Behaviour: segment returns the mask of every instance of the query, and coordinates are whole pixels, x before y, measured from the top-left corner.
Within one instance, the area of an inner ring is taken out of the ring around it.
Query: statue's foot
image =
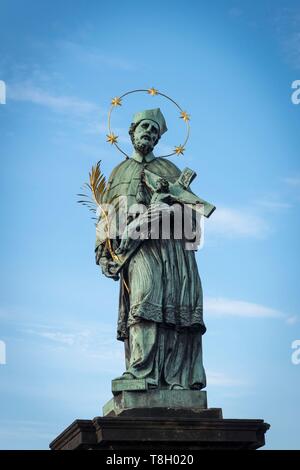
[[[204,388],[204,385],[201,383],[195,383],[190,387],[192,391],[193,390],[200,390]]]
[[[184,390],[184,387],[178,384],[174,384],[169,387],[171,390]]]
[[[135,379],[135,377],[129,372],[124,372],[121,376],[114,379],[112,380],[128,380]]]

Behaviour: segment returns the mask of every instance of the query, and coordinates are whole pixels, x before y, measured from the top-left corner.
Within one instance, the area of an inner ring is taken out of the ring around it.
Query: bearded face
[[[142,155],[146,155],[152,151],[154,147],[157,143],[159,139],[159,125],[155,122],[151,120],[147,120],[145,119],[140,122],[136,127],[132,135],[132,140],[135,150],[142,154]]]

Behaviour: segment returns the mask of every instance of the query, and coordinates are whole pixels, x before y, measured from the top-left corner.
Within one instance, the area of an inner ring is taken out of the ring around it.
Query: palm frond
[[[93,198],[95,199],[96,204],[101,205],[104,196],[106,191],[106,181],[105,177],[101,171],[100,165],[101,161],[98,161],[96,165],[92,167],[91,171],[89,174],[89,182],[90,182],[89,186],[91,190]]]
[[[106,242],[111,255],[114,260],[118,259],[118,256],[114,252],[111,245],[110,238],[109,229],[110,221],[109,223],[108,213],[102,206],[104,202],[104,197],[106,193],[107,189],[106,179],[101,170],[100,163],[101,165],[101,160],[94,166],[93,166],[89,174],[89,183],[84,183],[83,188],[84,190],[88,189],[91,193],[90,196],[84,193],[79,193],[78,195],[81,199],[77,201],[79,203],[85,206],[92,212],[97,214],[97,209],[100,209],[101,213],[101,216],[103,216],[106,223],[106,229],[107,235]],[[94,216],[92,220],[96,220]]]
[[[77,202],[87,207],[91,211],[95,213],[97,212],[97,208],[101,206],[106,190],[106,181],[105,177],[101,171],[101,160],[93,167],[89,173],[89,183],[84,183],[81,189],[86,190],[91,194],[81,193],[76,194],[81,198]]]

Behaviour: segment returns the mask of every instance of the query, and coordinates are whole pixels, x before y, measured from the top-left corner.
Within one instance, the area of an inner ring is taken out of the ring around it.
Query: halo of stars
[[[171,98],[165,94],[158,91],[155,87],[145,89],[140,89],[134,90],[127,92],[120,96],[117,96],[112,99],[110,104],[111,104],[108,115],[108,127],[107,142],[114,146],[124,155],[128,158],[130,157],[119,147],[118,141],[118,136],[112,132],[111,127],[111,115],[113,110],[123,105],[123,98],[128,95],[139,92],[145,92],[149,95],[153,97],[159,95],[169,100],[176,106],[179,111],[179,118],[183,120],[186,125],[186,134],[184,142],[174,147],[173,152],[169,154],[160,156],[160,158],[164,158],[169,157],[175,155],[183,155],[186,149],[186,145],[189,138],[190,130],[190,115],[185,111]]]

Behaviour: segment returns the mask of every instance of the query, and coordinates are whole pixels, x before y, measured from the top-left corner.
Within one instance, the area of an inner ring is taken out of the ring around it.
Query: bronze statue
[[[107,239],[107,231],[101,229],[109,222],[102,216],[97,226],[96,254],[96,263],[100,265],[104,274],[115,280],[120,279],[119,312],[117,338],[125,343],[126,369],[120,379],[145,379],[149,388],[170,389],[202,389],[207,384],[202,359],[202,336],[206,330],[203,318],[203,300],[202,289],[194,252],[196,248],[186,249],[186,244],[200,240],[197,232],[193,240],[186,240],[184,235],[180,238],[174,237],[174,205],[181,207],[185,205],[190,208],[190,221],[194,231],[200,230],[195,217],[197,205],[203,215],[209,216],[215,207],[195,196],[188,185],[195,176],[193,171],[186,169],[183,173],[169,160],[154,156],[153,149],[167,129],[166,122],[159,108],[142,111],[136,114],[130,127],[129,132],[134,149],[132,156],[121,163],[112,171],[104,194],[103,203],[112,204],[118,214],[121,207],[115,202],[122,198],[126,200],[127,208],[125,225],[114,238]],[[171,214],[171,231],[168,239],[157,236],[152,237],[147,224],[152,220],[160,220],[163,212]],[[144,206],[144,211],[130,211],[131,207]],[[139,230],[144,235],[139,238],[131,236]],[[140,230],[147,225],[145,238],[145,230]]]

